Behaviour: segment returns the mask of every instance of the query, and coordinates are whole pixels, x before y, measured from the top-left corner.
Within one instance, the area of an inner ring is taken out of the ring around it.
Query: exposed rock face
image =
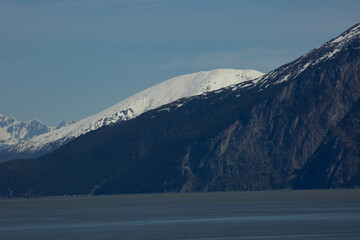
[[[307,161],[323,141],[330,128],[338,125],[353,106],[360,96],[360,54],[349,51],[323,65],[319,65],[300,74],[296,79],[289,81],[275,98],[263,102],[252,108],[250,121],[246,125],[237,123],[231,126],[213,144],[218,147],[212,157],[210,154],[210,159],[216,162],[215,166],[224,166],[224,169],[213,168],[220,183],[223,178],[241,177],[237,181],[245,184],[244,189],[273,188],[286,187],[289,181],[295,177],[292,172],[302,168]],[[336,185],[328,184],[320,187],[345,187],[340,184]],[[232,169],[229,173],[224,170]],[[259,179],[252,179],[254,175]],[[224,145],[228,150],[224,151]],[[241,171],[241,174],[234,174]]]
[[[314,154],[308,161],[304,167],[296,173],[297,177],[293,183],[293,188],[340,188],[345,187],[356,188],[360,186],[360,105],[360,101],[356,101],[358,102],[351,108],[349,113],[345,117],[337,126],[332,128],[328,133],[324,141]]]
[[[360,46],[360,25],[356,25],[342,35],[304,56],[271,72],[256,82],[251,81],[199,96],[182,99],[154,110],[145,113],[134,119],[99,129],[76,139],[58,150],[34,160],[18,160],[0,164],[0,196],[30,196],[76,194],[108,194],[119,193],[244,190],[290,188],[337,188],[360,187],[359,161],[360,145]]]

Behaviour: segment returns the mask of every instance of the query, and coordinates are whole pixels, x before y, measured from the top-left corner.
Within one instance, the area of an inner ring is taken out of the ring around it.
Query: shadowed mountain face
[[[0,195],[9,197],[75,194],[103,194],[124,193],[243,190],[292,188],[336,188],[359,187],[359,142],[360,52],[360,25],[356,25],[340,36],[304,56],[269,73],[255,83],[243,82],[238,85],[194,97],[182,99],[154,110],[145,113],[134,119],[91,132],[74,140],[57,150],[34,160],[14,160],[0,165]]]
[[[324,141],[314,154],[308,161],[304,167],[296,174],[298,178],[294,181],[293,188],[340,188],[344,187],[355,188],[360,187],[360,103],[359,99],[354,106],[350,110],[350,111],[340,123],[331,129],[329,131]]]

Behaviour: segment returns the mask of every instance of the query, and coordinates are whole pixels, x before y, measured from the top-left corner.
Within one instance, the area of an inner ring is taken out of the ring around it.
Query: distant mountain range
[[[197,95],[216,90],[231,85],[255,79],[263,76],[263,73],[253,70],[219,69],[209,71],[205,71],[184,75],[170,79],[138,93],[122,101],[99,113],[77,122],[73,124],[61,123],[56,129],[48,127],[38,121],[33,120],[31,124],[20,122],[14,120],[17,125],[26,127],[19,129],[19,134],[10,136],[13,130],[9,127],[0,130],[0,141],[3,140],[0,155],[0,162],[17,158],[31,158],[39,156],[56,149],[62,145],[79,136],[88,132],[119,121],[128,120],[137,116],[142,113],[179,99],[185,97]],[[21,134],[27,132],[30,132],[23,138]]]
[[[10,116],[4,116],[0,114],[0,150],[5,149],[37,136],[56,130],[74,123],[75,122],[68,122],[64,121],[60,123],[57,127],[51,127],[47,126],[39,120],[35,118],[29,121],[24,122],[22,121],[18,121]]]
[[[4,197],[26,197],[54,195],[140,193],[151,192],[224,191],[270,189],[329,188],[360,188],[360,24],[357,24],[339,36],[290,63],[286,64],[255,80],[243,81],[237,84],[198,95],[179,99],[143,113],[132,119],[105,126],[76,138],[54,151],[35,159],[21,159],[0,163],[0,195]]]

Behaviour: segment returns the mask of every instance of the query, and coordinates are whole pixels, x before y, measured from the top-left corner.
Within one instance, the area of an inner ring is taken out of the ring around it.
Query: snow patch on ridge
[[[339,36],[329,41],[322,46],[318,48],[314,49],[307,54],[303,56],[292,62],[272,71],[264,76],[258,81],[260,85],[265,88],[271,85],[275,85],[289,80],[295,78],[308,68],[323,62],[332,58],[338,53],[348,46],[351,42],[355,41],[359,41],[360,37],[360,24],[357,24]],[[276,79],[276,81],[270,82],[269,79]]]
[[[354,38],[359,38],[360,36],[360,24],[356,24],[356,25],[336,38],[330,41],[329,43],[331,44],[335,44],[339,43],[343,44]]]

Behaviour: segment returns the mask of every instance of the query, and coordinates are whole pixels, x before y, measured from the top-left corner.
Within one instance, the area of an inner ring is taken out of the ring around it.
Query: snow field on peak
[[[70,125],[30,139],[19,144],[12,149],[18,152],[30,151],[34,152],[43,149],[47,144],[56,142],[59,146],[69,140],[93,130],[95,130],[103,126],[123,120],[128,120],[148,111],[172,102],[181,98],[193,96],[201,94],[246,81],[253,80],[262,77],[264,74],[258,71],[252,70],[220,69],[209,71],[205,71],[184,75],[167,80],[140,92],[114,105],[99,113],[79,121]]]

